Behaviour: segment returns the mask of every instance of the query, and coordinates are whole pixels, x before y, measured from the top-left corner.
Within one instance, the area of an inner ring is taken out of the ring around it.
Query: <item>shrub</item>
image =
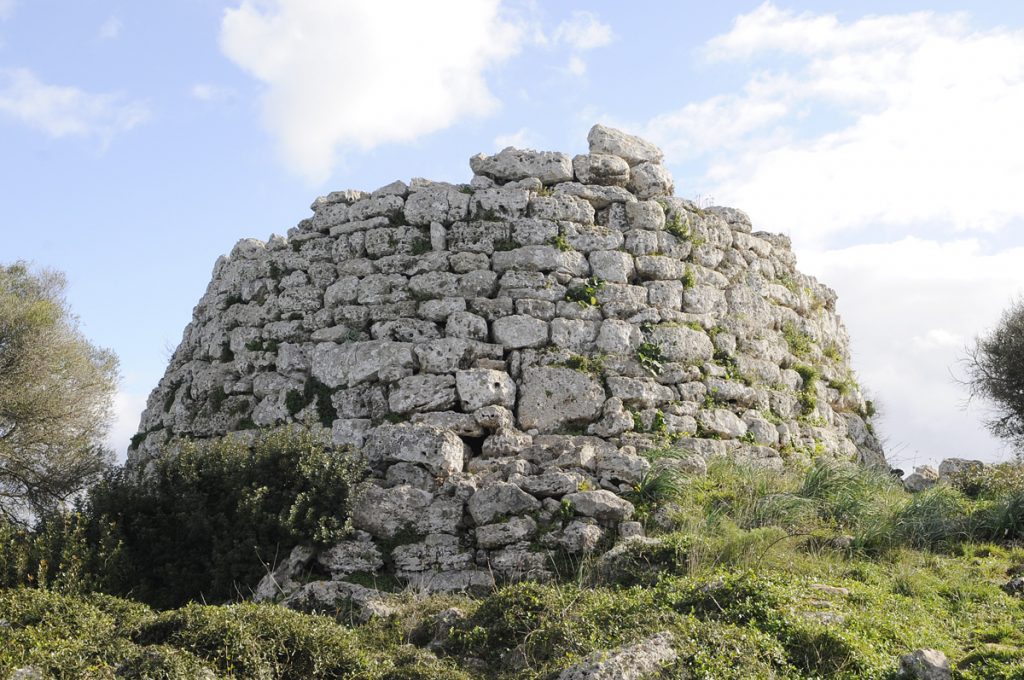
[[[312,540],[321,544],[335,541],[344,534],[349,494],[361,473],[348,454],[328,451],[308,430],[293,428],[258,435],[251,447],[232,437],[209,443],[185,443],[178,454],[156,458],[151,472],[144,476],[133,470],[119,470],[91,492],[87,512],[93,521],[93,542],[100,537],[102,527],[111,527],[121,546],[121,570],[105,574],[103,587],[113,593],[127,593],[159,607],[175,606],[199,596],[216,603],[247,595],[264,572],[264,564],[286,554],[297,543]]]

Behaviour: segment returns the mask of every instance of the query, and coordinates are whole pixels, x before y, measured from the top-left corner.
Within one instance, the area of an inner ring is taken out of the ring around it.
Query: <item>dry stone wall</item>
[[[764,466],[780,466],[784,457],[828,456],[884,465],[882,450],[866,420],[870,410],[850,372],[847,334],[835,312],[836,294],[798,270],[787,237],[752,230],[747,214],[733,208],[700,206],[676,196],[660,150],[644,140],[598,125],[588,135],[590,154],[579,155],[512,149],[471,158],[472,180],[462,186],[416,179],[370,191],[337,191],[314,201],[311,216],[280,238],[242,240],[220,260],[162,380],[150,397],[128,459],[141,467],[179,437],[208,438],[301,422],[323,429],[325,438],[364,457],[374,476],[354,508],[355,538],[315,558],[336,578],[384,569],[431,588],[486,586],[495,577],[542,576],[551,568],[550,552],[591,550],[616,532],[637,533],[626,493],[650,468],[643,451],[669,445],[688,453],[677,464],[698,474],[711,456],[730,456]]]

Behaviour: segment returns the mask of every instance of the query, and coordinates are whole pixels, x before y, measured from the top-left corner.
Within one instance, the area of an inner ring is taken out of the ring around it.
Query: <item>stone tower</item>
[[[400,180],[369,193],[350,189],[315,200],[312,217],[267,242],[245,238],[220,260],[163,378],[148,400],[128,461],[141,466],[177,437],[206,438],[299,422],[322,429],[326,440],[359,451],[373,472],[352,517],[358,536],[320,559],[335,576],[387,568],[403,579],[445,589],[486,584],[493,578],[545,572],[551,550],[584,550],[631,516],[634,507],[623,497],[651,466],[644,451],[670,446],[686,453],[677,463],[698,473],[711,456],[729,456],[763,466],[781,466],[783,458],[828,456],[884,466],[883,452],[867,421],[870,410],[850,372],[847,334],[835,311],[836,293],[797,270],[787,237],[753,231],[746,213],[677,199],[660,150],[643,140],[597,124],[588,135],[589,155],[510,149],[469,159],[474,175],[467,185]]]

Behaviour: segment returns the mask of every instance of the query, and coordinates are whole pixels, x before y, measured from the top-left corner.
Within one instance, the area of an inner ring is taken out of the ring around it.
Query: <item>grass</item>
[[[557,578],[545,584],[526,582],[501,586],[484,597],[400,594],[393,615],[361,624],[292,612],[270,605],[187,606],[163,612],[126,600],[96,594],[76,596],[36,589],[0,590],[0,678],[29,663],[58,678],[109,677],[192,678],[206,672],[230,678],[491,678],[495,679],[552,678],[588,655],[669,631],[678,657],[664,677],[721,678],[896,678],[900,656],[922,646],[942,650],[952,661],[958,680],[1024,678],[1024,601],[999,589],[1016,570],[1024,569],[1024,471],[1014,464],[971,471],[921,494],[909,495],[887,471],[824,460],[775,472],[750,468],[724,459],[711,459],[705,477],[676,473],[673,462],[687,455],[673,447],[647,452],[652,470],[634,485],[631,496],[652,539],[624,544],[615,558],[567,557],[556,564]],[[438,626],[438,614],[454,607],[459,612]]]
[[[806,359],[811,355],[814,342],[810,336],[799,328],[795,323],[788,321],[782,326],[782,333],[791,353],[796,357]]]

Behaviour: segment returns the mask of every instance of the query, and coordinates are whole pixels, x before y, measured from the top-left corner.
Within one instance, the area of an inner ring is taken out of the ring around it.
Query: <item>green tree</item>
[[[10,521],[21,524],[61,506],[100,476],[112,456],[101,444],[112,416],[112,402],[117,380],[117,360],[111,352],[95,347],[79,332],[78,321],[64,300],[65,278],[53,270],[34,273],[23,262],[0,266],[0,514]]]
[[[979,397],[994,405],[996,411],[986,424],[993,434],[1010,442],[1017,450],[1019,457],[1024,453],[1024,299],[1017,299],[1003,313],[997,326],[990,333],[978,337],[968,352],[965,362],[967,371],[966,383],[972,397]]]

